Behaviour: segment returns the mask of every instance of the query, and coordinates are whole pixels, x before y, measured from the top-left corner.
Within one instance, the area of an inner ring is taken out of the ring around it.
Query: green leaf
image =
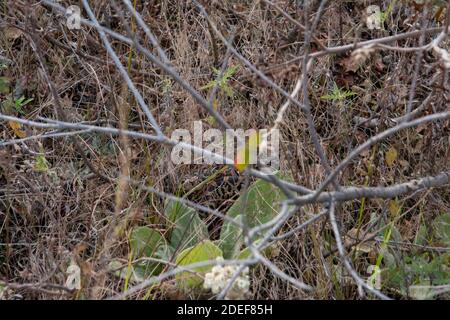
[[[152,275],[144,269],[139,266],[130,266],[129,270],[127,266],[123,266],[121,262],[117,260],[112,260],[108,266],[109,271],[113,273],[115,276],[120,278],[124,280],[128,280],[132,283],[137,284],[143,282],[147,278]]]
[[[340,101],[352,96],[356,95],[356,93],[352,91],[348,90],[343,90],[338,87],[336,83],[333,83],[333,88],[330,94],[325,95],[321,96],[322,101],[323,100]]]
[[[159,232],[148,227],[138,227],[132,231],[130,239],[130,246],[135,260],[144,257],[150,257],[157,258],[162,260],[169,261],[170,257],[170,249],[167,245],[165,239],[161,236]],[[162,270],[165,264],[152,261],[141,261],[135,265],[133,271],[135,271],[137,278],[146,278],[155,274],[159,274]]]
[[[244,260],[250,257],[251,255],[251,250],[247,247],[246,247],[238,253],[235,257],[235,259],[240,260]],[[272,255],[274,251],[273,248],[273,246],[269,246],[259,252],[267,258],[270,258]],[[261,239],[259,239],[255,241],[254,245],[256,246],[260,244],[261,243]]]
[[[38,172],[44,172],[48,171],[49,168],[48,163],[44,155],[40,154],[38,155],[37,155],[34,166],[34,170]]]
[[[25,96],[21,96],[21,97],[15,100],[14,103],[14,107],[17,112],[21,114],[24,114],[23,109],[23,107],[30,103],[30,102],[34,100],[33,98],[27,99],[26,100]]]
[[[153,254],[152,258],[156,258],[162,260],[163,262],[149,261],[143,261],[138,263],[134,266],[134,270],[136,274],[140,277],[145,279],[151,276],[160,274],[164,270],[165,262],[168,262],[171,260],[173,254],[173,250],[169,245],[164,244],[164,245],[159,246],[155,253]]]
[[[201,219],[196,211],[177,201],[170,200],[166,203],[165,210],[165,214],[170,222],[174,225],[171,234],[170,245],[174,248],[182,249],[184,248],[193,246],[202,241],[209,238],[207,227]]]
[[[220,243],[219,247],[222,249],[224,258],[230,259],[236,256],[242,246],[244,241],[243,237],[242,230],[239,226],[232,222],[227,220],[225,220],[222,227],[220,237]],[[239,215],[232,219],[234,221],[241,224],[243,223],[243,217],[240,213]]]
[[[205,85],[200,88],[200,90],[205,90],[213,87],[217,84],[216,83],[215,81],[211,81],[209,82]]]
[[[229,217],[234,218],[239,215],[243,215],[244,220],[248,225],[251,228],[269,221],[278,214],[280,207],[279,201],[280,202],[286,198],[280,189],[263,180],[259,180],[252,184],[246,193],[239,197],[229,210],[227,214]]]
[[[179,254],[176,259],[177,266],[188,266],[188,265],[200,262],[214,260],[218,257],[222,257],[222,250],[218,247],[211,241],[208,240],[186,249]],[[190,272],[181,272],[176,275],[177,284],[182,288],[196,287],[201,285],[203,282],[202,278],[197,275]],[[199,273],[206,273],[210,271],[213,266],[205,266],[201,267],[193,268],[193,271]]]
[[[385,156],[385,160],[388,166],[391,168],[394,166],[395,162],[397,159],[398,155],[398,151],[393,147],[392,147],[386,152]]]
[[[145,279],[151,276],[160,274],[164,269],[165,263],[161,262],[151,261],[142,261],[134,265],[134,270],[136,275],[140,278],[144,278]],[[151,258],[156,258],[165,261],[170,261],[173,251],[169,246],[165,245],[161,245],[156,251]]]
[[[449,246],[450,244],[450,213],[446,213],[437,217],[433,222],[433,226],[435,237],[441,241],[446,245]]]
[[[443,254],[439,256],[426,253],[420,256],[413,255],[405,257],[405,262],[404,267],[412,284],[417,284],[417,283],[430,280],[432,285],[441,285],[448,284],[450,280],[448,269],[448,265],[450,260],[450,255],[446,254]]]
[[[392,234],[391,236],[392,240],[400,242],[402,242],[404,241],[402,236],[400,232],[397,227],[396,228],[394,224],[392,227]]]
[[[148,257],[152,257],[160,246],[165,244],[165,241],[158,231],[152,229],[148,227],[142,226],[144,227],[138,227],[134,229],[131,234],[130,240],[130,244],[133,254],[134,258],[139,258],[144,256]]]
[[[227,96],[232,97],[233,95],[233,91],[231,87],[229,85],[230,78],[235,74],[238,68],[238,66],[232,66],[223,71],[225,72],[221,75],[221,70],[213,67],[213,71],[216,77],[217,78],[213,80],[204,86],[199,89],[203,90],[211,88],[216,86],[222,90]]]
[[[238,260],[244,260],[250,257],[251,253],[250,249],[247,247],[245,248],[240,252],[239,253],[237,257]]]
[[[275,245],[272,245],[268,246],[262,250],[260,250],[260,253],[265,257],[270,259],[274,257],[277,254]],[[251,255],[251,250],[247,247],[246,247],[238,253],[234,258],[238,260],[244,260],[250,257]],[[258,246],[261,242],[262,239],[259,239],[254,242],[254,246]]]
[[[233,219],[237,222],[245,223],[250,228],[252,228],[268,222],[274,218],[278,213],[281,205],[281,201],[285,200],[286,198],[279,188],[263,180],[258,180],[250,186],[246,194],[241,195],[231,207],[227,213],[227,216]],[[230,258],[245,259],[250,256],[250,250],[246,248],[239,252],[243,243],[242,230],[232,222],[228,221],[224,221],[221,232],[220,239],[220,246],[224,253],[224,257],[228,259]],[[272,247],[267,247],[263,253],[269,256],[273,254],[274,252]],[[293,180],[290,176],[281,177],[281,173],[277,173],[276,176],[285,180]],[[257,239],[255,242],[256,245],[260,239]]]

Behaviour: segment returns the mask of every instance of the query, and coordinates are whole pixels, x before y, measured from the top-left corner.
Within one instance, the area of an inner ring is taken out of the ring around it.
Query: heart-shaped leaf
[[[145,226],[136,228],[132,231],[130,239],[130,244],[133,254],[134,259],[149,257],[167,261],[170,259],[170,249],[165,240],[158,231]],[[158,262],[145,260],[139,262],[134,265],[133,270],[137,278],[146,278],[155,274],[159,274],[162,270],[165,264]]]
[[[220,243],[219,247],[222,249],[224,258],[229,259],[236,256],[240,249],[243,243],[243,238],[242,229],[237,225],[231,221],[225,220],[222,227],[220,237]],[[232,220],[242,225],[243,221],[243,217],[241,213]]]
[[[250,186],[246,193],[239,197],[229,210],[226,215],[233,218],[243,214],[243,218],[250,228],[268,222],[278,214],[280,207],[280,202],[285,199],[285,196],[280,189],[264,180],[258,180]]]
[[[158,231],[155,230],[148,227],[142,226],[144,227],[138,227],[134,229],[131,234],[130,240],[130,244],[134,257],[137,258],[144,257],[142,256],[151,257],[157,251],[158,247],[165,244],[165,241]]]
[[[202,241],[209,238],[207,227],[194,209],[188,207],[182,203],[177,201],[170,200],[166,203],[165,210],[165,214],[170,222],[172,223],[172,230],[170,244],[173,248],[181,249],[193,246]]]
[[[218,257],[222,257],[222,250],[218,247],[211,241],[207,240],[187,249],[183,250],[176,258],[176,262],[178,266],[188,266],[188,265],[200,262],[214,260]],[[193,287],[200,286],[203,281],[201,277],[190,272],[180,272],[176,277],[178,285],[183,288]],[[192,271],[199,273],[206,273],[210,271],[213,267],[212,265],[206,266],[194,268]]]

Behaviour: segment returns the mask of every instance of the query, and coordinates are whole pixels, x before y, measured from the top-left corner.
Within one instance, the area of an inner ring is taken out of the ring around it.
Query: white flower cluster
[[[229,281],[233,276],[239,267],[230,265],[226,266],[217,265],[212,268],[211,272],[206,274],[203,286],[206,289],[210,289],[213,294],[218,294],[227,286]],[[232,286],[228,292],[225,298],[228,299],[245,299],[246,294],[249,292],[250,285],[249,276],[249,269],[250,268],[246,267],[241,274],[237,277]],[[223,262],[223,258],[219,256],[216,260],[219,262]]]

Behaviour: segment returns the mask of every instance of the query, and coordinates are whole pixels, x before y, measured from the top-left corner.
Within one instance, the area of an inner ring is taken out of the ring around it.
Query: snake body
[[[222,210],[229,207],[238,194],[242,186],[243,178],[234,168],[219,166],[211,166],[205,167],[201,166],[195,174],[185,180],[182,186],[185,193],[185,197],[191,201],[195,201],[211,208]]]

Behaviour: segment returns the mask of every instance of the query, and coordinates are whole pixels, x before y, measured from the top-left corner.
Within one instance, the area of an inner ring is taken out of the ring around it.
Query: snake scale
[[[226,166],[199,166],[195,173],[188,177],[182,184],[182,186],[184,197],[190,200],[220,211],[226,211],[232,204],[238,195],[242,187],[244,180],[243,178],[236,169]]]

